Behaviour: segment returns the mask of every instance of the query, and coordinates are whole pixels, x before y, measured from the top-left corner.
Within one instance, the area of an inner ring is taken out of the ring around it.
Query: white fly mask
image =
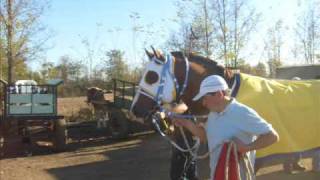
[[[141,80],[139,84],[139,90],[136,95],[135,100],[141,93],[148,96],[149,97],[154,99],[155,101],[160,100],[164,104],[173,102],[176,98],[176,92],[174,78],[173,80],[172,76],[174,73],[174,60],[173,60],[168,55],[165,62],[154,57],[151,60],[146,66],[144,73]],[[147,82],[147,80],[152,73],[155,78],[156,75],[157,79],[156,82]],[[162,92],[158,92],[161,87],[162,86],[163,86],[163,88]]]
[[[146,66],[142,77],[139,83],[139,87],[133,100],[131,107],[131,111],[134,114],[145,114],[141,116],[143,116],[149,112],[156,107],[164,108],[166,109],[174,103],[179,103],[180,99],[186,88],[188,79],[189,65],[187,60],[185,57],[184,60],[186,69],[185,72],[185,78],[184,82],[179,84],[174,72],[176,64],[176,60],[171,53],[165,55],[159,55],[154,49],[154,54],[149,53],[146,49],[147,56],[148,54],[150,61]],[[138,103],[141,98],[141,97],[149,99],[155,103],[152,105],[149,104],[146,106],[142,103],[140,104]],[[139,108],[135,107],[139,104]],[[146,107],[148,106],[153,106],[151,107]]]

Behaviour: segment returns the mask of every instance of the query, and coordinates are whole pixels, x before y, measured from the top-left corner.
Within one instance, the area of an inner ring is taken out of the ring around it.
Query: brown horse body
[[[199,101],[192,101],[192,99],[198,92],[200,85],[201,81],[206,77],[214,74],[219,75],[225,78],[230,88],[233,81],[232,74],[230,71],[219,65],[214,61],[210,59],[192,54],[191,54],[186,58],[189,62],[189,73],[187,82],[186,89],[183,94],[179,97],[188,107],[189,113],[197,115],[201,115],[208,114],[208,112],[202,105]],[[154,108],[155,104],[154,100],[143,96],[140,96],[138,100],[132,106],[132,111],[136,117],[144,118],[145,115]],[[182,86],[185,78],[186,78],[185,71],[186,67],[184,60],[184,55],[180,52],[171,52],[172,56],[175,63],[174,68],[174,73],[179,85]],[[160,55],[160,60],[164,60],[164,57]],[[146,73],[146,76],[150,74]],[[148,79],[148,77],[143,78]]]
[[[92,104],[94,109],[94,117],[97,121],[97,126],[98,128],[107,126],[107,122],[109,119],[108,115],[108,111],[110,111],[110,106],[109,108],[110,103],[109,101],[105,99],[103,90],[99,88],[95,87],[91,87],[87,89],[87,102]]]
[[[225,78],[230,88],[233,81],[232,74],[222,66],[220,66],[214,61],[204,57],[191,54],[187,57],[186,57],[180,52],[172,52],[171,56],[174,63],[173,68],[174,75],[181,90],[185,82],[187,82],[185,91],[179,96],[180,91],[175,92],[176,96],[172,103],[175,101],[180,100],[188,106],[188,113],[196,115],[208,115],[208,110],[198,101],[192,101],[192,98],[198,93],[201,81],[206,77],[213,74],[219,75]],[[195,161],[189,159],[192,159],[192,155],[188,153],[184,153],[174,148],[172,149],[171,168],[170,175],[172,180],[187,178],[188,179],[197,179]],[[156,100],[144,95],[138,92],[132,105],[131,110],[135,116],[147,120],[150,114],[159,104],[157,104]],[[160,69],[157,74],[151,69],[146,69],[145,75],[140,82],[148,83],[152,85],[157,83],[162,76],[158,73],[162,71]],[[158,67],[166,62],[166,58],[162,55],[161,55],[155,50],[153,54],[147,51],[146,51],[151,61],[150,63],[155,63],[154,67]],[[185,143],[183,139],[180,131],[174,131],[174,138],[176,143],[182,147],[185,147]],[[187,139],[190,145],[196,142],[194,142],[190,133],[186,131]],[[188,72],[186,65],[190,66]],[[156,61],[163,61],[159,63]],[[185,60],[187,58],[188,63]]]

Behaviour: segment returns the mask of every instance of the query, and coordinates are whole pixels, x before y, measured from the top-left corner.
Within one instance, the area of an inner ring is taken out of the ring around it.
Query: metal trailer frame
[[[114,106],[118,108],[123,108],[127,110],[131,110],[130,109],[133,99],[134,98],[137,84],[133,82],[126,81],[118,79],[113,79],[113,92]]]
[[[46,84],[36,85],[21,85],[9,84],[0,78],[0,83],[3,87],[2,91],[3,95],[3,103],[2,116],[0,124],[3,132],[4,140],[6,142],[6,137],[8,137],[12,134],[17,134],[23,138],[27,138],[31,139],[35,135],[28,130],[36,126],[41,127],[42,131],[40,132],[46,131],[46,138],[50,137],[53,143],[54,150],[61,151],[66,148],[67,140],[67,136],[66,123],[63,115],[58,115],[58,100],[57,102],[58,94],[58,86],[62,84],[63,80],[51,80]],[[5,147],[6,143],[5,142],[3,146]]]
[[[143,125],[143,123],[133,118],[129,114],[130,108],[136,92],[137,87],[137,83],[122,80],[118,79],[112,79],[111,84],[112,82],[112,87],[113,101],[106,101],[105,105],[108,116],[107,128],[110,133],[114,139],[120,139],[128,137],[130,134],[145,131],[151,129]]]

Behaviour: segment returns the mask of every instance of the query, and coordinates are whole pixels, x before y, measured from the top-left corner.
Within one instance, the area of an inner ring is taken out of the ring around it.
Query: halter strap
[[[154,97],[146,92],[144,91],[142,91],[144,90],[139,88],[138,91],[141,95],[142,94],[147,97],[151,99],[154,99]]]
[[[179,88],[180,94],[179,92],[179,96],[177,96],[176,101],[179,102],[181,98],[181,97],[184,93],[186,89],[188,83],[189,77],[189,68],[190,70],[189,62],[186,57],[182,58],[184,59],[185,65],[186,66],[185,77],[184,82],[182,86],[179,86],[182,88]]]
[[[166,81],[167,74],[171,77],[174,83],[175,90],[176,92],[176,96],[175,101],[178,102],[179,102],[185,90],[188,83],[189,75],[189,63],[187,59],[188,58],[183,58],[185,62],[186,69],[185,78],[182,86],[180,86],[175,75],[174,74],[174,68],[171,72],[171,69],[170,69],[173,62],[172,59],[172,54],[171,56],[168,52],[166,55],[165,62],[163,63],[162,61],[162,63],[164,66],[161,73],[161,77],[159,86],[156,96],[153,98],[157,103],[160,106],[163,97],[164,85]],[[157,59],[153,59],[158,62],[159,60]]]
[[[240,74],[241,73],[237,73],[235,74],[234,75],[234,82],[231,89],[231,97],[236,97],[238,93],[240,86],[241,81]]]

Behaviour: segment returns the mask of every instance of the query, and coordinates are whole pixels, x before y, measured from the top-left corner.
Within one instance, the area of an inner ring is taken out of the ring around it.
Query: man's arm
[[[178,127],[184,127],[190,131],[193,135],[199,137],[201,142],[206,142],[206,133],[204,128],[202,124],[195,124],[189,120],[183,119],[173,119],[173,124]],[[187,111],[188,107],[183,103],[179,104],[178,104],[173,107],[170,108],[171,111],[176,113],[181,114]]]
[[[199,137],[201,142],[206,142],[206,133],[204,128],[202,124],[195,124],[189,120],[181,119],[174,119],[173,122],[174,125],[180,127],[184,127],[190,131],[193,135]]]
[[[234,139],[234,140],[237,145],[238,151],[241,153],[245,153],[249,151],[261,149],[271,145],[279,141],[279,136],[277,132],[273,129],[272,130],[265,134],[259,135],[257,139],[253,142],[249,144],[244,144],[241,140],[237,139]]]

